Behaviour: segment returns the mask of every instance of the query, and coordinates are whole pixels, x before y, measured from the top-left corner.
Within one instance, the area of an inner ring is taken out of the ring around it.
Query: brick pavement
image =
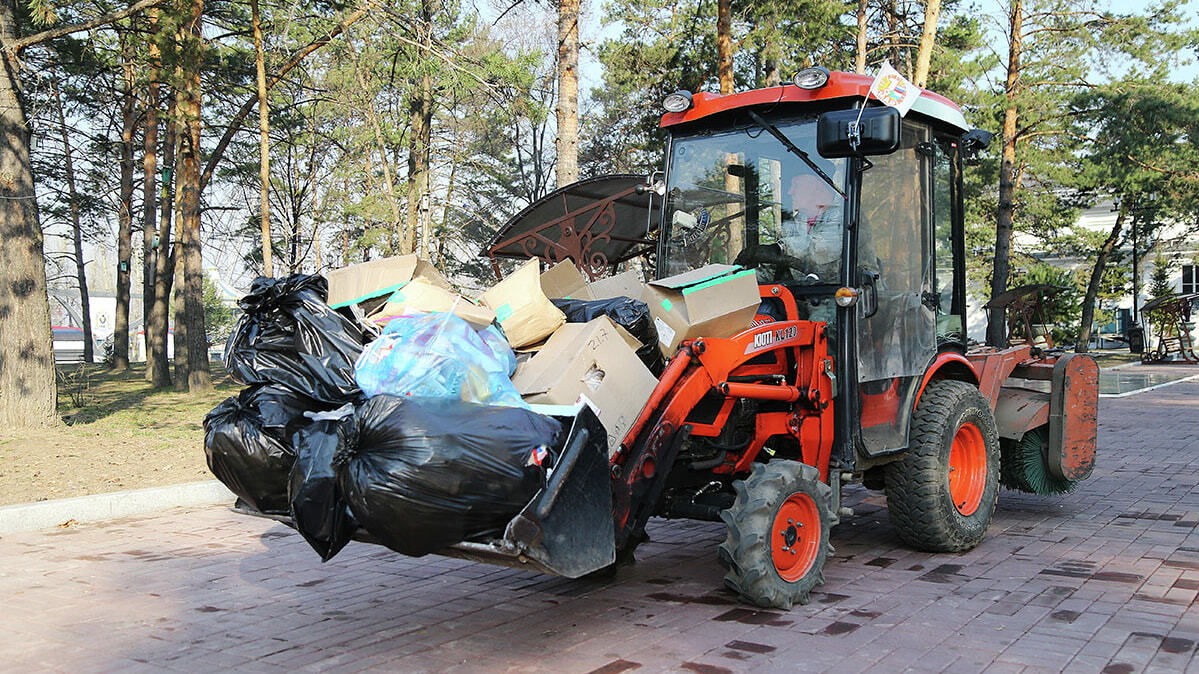
[[[1095,475],[1073,495],[1044,498],[1003,491],[991,533],[977,550],[957,555],[931,555],[902,548],[887,522],[882,496],[854,487],[847,500],[859,513],[832,532],[837,553],[826,568],[827,583],[810,604],[787,612],[750,610],[722,589],[714,548],[724,535],[720,524],[655,521],[636,565],[608,581],[575,581],[437,557],[410,559],[373,546],[355,544],[323,566],[300,538],[283,525],[233,514],[223,507],[201,508],[2,538],[0,549],[0,671],[264,671],[314,670],[587,672],[658,671],[970,671],[1199,672],[1199,382],[1188,382],[1127,398],[1101,401],[1100,456]]]

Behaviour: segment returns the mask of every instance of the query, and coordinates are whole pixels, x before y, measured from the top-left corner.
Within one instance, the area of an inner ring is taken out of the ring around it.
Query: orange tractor
[[[661,126],[668,132],[666,170],[650,177],[620,176],[582,181],[550,195],[509,222],[492,241],[491,257],[570,259],[594,278],[639,255],[659,279],[715,262],[739,264],[756,272],[762,302],[753,326],[731,337],[690,339],[669,359],[652,396],[612,456],[605,451],[601,427],[584,413],[577,420],[548,486],[510,523],[502,540],[460,543],[445,554],[529,567],[574,578],[630,558],[651,515],[724,521],[728,533],[718,552],[728,586],[753,605],[787,608],[807,602],[830,553],[829,530],[851,512],[840,504],[842,487],[851,482],[884,491],[891,520],[900,539],[921,550],[953,553],[978,546],[992,518],[1000,485],[1036,493],[1063,493],[1091,474],[1095,450],[1099,371],[1090,356],[1048,352],[1033,346],[968,347],[962,170],[991,135],[970,128],[955,103],[924,91],[906,116],[869,100],[870,77],[813,68],[798,74],[794,84],[728,95],[680,92],[667,97]]]

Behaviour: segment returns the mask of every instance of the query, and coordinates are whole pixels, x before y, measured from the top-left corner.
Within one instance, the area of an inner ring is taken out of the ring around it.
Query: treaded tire
[[[823,567],[833,549],[829,542],[829,531],[836,522],[831,510],[832,492],[830,486],[821,482],[817,468],[791,460],[775,460],[765,464],[755,464],[748,479],[733,482],[736,497],[734,504],[720,514],[728,529],[726,539],[718,548],[719,559],[727,571],[723,582],[745,601],[761,607],[790,609],[794,603],[808,604],[811,589],[824,582]],[[811,517],[807,529],[791,529],[790,535],[800,531],[799,538],[792,538],[791,547],[809,550],[810,567],[789,569],[802,576],[786,580],[774,562],[774,548],[778,542],[773,540],[779,523],[787,527],[782,518],[776,521],[785,505],[794,501],[807,503]],[[819,531],[813,540],[810,528],[819,522]]]
[[[995,423],[988,403],[975,386],[966,382],[951,380],[935,380],[928,383],[915,410],[909,435],[909,449],[901,459],[886,466],[886,499],[891,522],[904,542],[918,549],[934,552],[955,552],[971,549],[980,543],[993,517],[999,489],[1001,453]],[[965,516],[954,503],[950,493],[950,454],[959,428],[972,423],[981,433],[981,441],[985,447],[985,477],[973,511]]]

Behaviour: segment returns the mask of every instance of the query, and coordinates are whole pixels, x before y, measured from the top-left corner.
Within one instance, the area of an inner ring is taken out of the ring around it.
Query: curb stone
[[[0,506],[0,535],[51,528],[72,520],[79,523],[100,521],[176,507],[232,502],[235,496],[217,479],[173,485],[19,504]]]

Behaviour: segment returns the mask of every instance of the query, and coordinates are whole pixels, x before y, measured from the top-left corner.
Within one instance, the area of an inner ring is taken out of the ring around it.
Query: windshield
[[[759,283],[839,283],[842,249],[844,199],[785,145],[760,126],[754,126],[729,132],[677,137],[673,140],[666,208],[669,237],[666,248],[665,275],[672,275],[714,263],[740,264],[757,270]],[[779,130],[843,188],[845,180],[844,161],[821,158],[815,149],[816,116],[774,122]]]

